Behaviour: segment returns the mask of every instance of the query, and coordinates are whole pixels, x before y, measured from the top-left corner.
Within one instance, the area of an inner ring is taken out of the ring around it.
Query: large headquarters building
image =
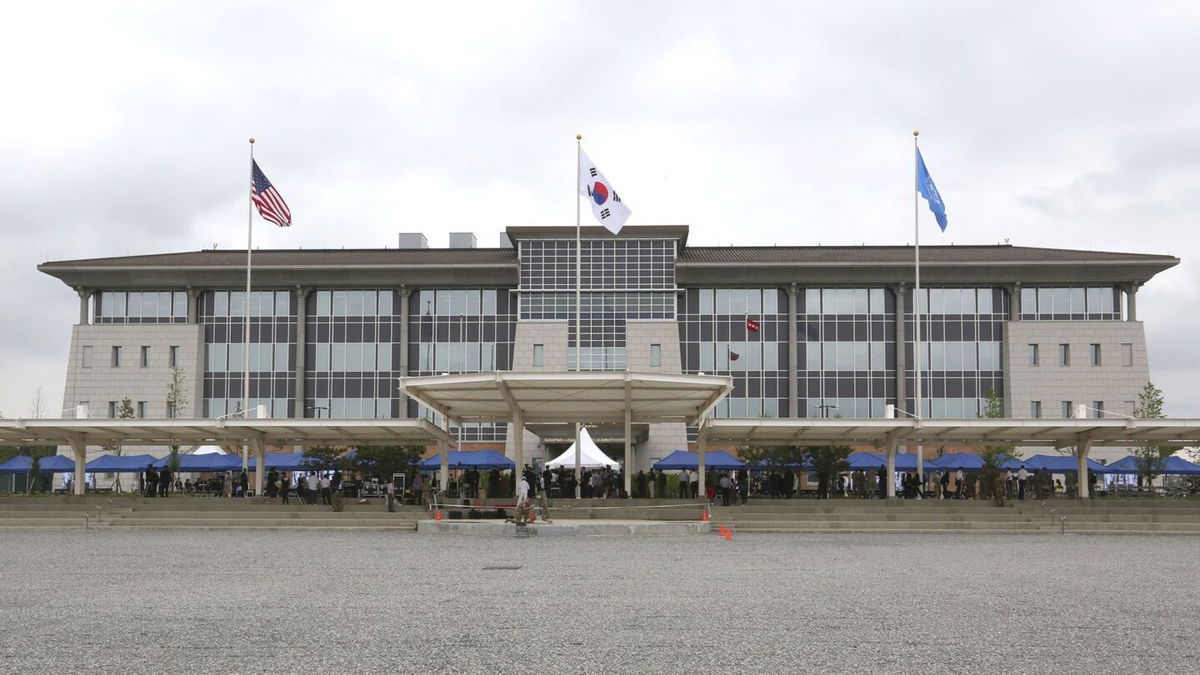
[[[531,371],[602,370],[729,375],[735,388],[711,413],[720,417],[883,417],[886,404],[915,412],[913,249],[895,246],[689,247],[687,226],[630,226],[616,236],[597,226],[582,230],[582,319],[575,327],[576,231],[574,227],[509,227],[496,248],[479,248],[472,233],[452,233],[449,248],[430,248],[423,234],[401,234],[398,249],[255,251],[252,295],[245,297],[245,250],[217,250],[50,262],[39,267],[79,293],[79,318],[72,331],[63,408],[87,405],[92,416],[115,417],[125,397],[143,417],[218,417],[238,412],[243,396],[243,314],[250,302],[250,405],[264,405],[272,417],[388,418],[433,415],[398,392],[397,377],[502,370]],[[922,415],[937,418],[977,418],[989,389],[1002,397],[1009,418],[1058,418],[1079,415],[1129,414],[1149,374],[1144,327],[1136,318],[1140,286],[1180,261],[1173,256],[998,246],[931,246],[922,248]],[[688,444],[688,430],[680,423],[634,426],[635,471]],[[566,447],[569,430],[526,430],[525,457],[537,460]],[[462,441],[494,448],[509,443],[510,426],[474,423],[460,430]],[[168,385],[177,371],[185,385],[178,409],[168,406]],[[597,429],[599,442],[623,440],[624,429]]]

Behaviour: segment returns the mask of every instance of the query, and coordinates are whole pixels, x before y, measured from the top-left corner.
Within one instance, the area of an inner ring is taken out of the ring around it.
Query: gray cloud
[[[1152,365],[1175,412],[1200,410],[1200,394],[1190,394],[1189,320],[1178,309],[1193,306],[1200,288],[1189,258],[1200,192],[1200,94],[1192,84],[1200,11],[1181,4],[952,2],[882,3],[536,3],[415,5],[406,3],[212,3],[185,4],[43,3],[14,10],[0,31],[0,57],[12,64],[0,141],[0,305],[11,329],[0,335],[0,366],[14,384],[0,393],[0,412],[22,413],[38,383],[60,398],[67,341],[76,310],[74,293],[33,269],[41,260],[244,245],[247,136],[256,135],[260,163],[288,199],[298,219],[291,231],[255,227],[261,246],[392,246],[397,231],[424,231],[438,244],[449,230],[472,229],[489,245],[505,224],[568,224],[574,217],[573,137],[576,132],[634,209],[633,223],[688,223],[694,244],[911,242],[911,129],[920,127],[927,161],[950,207],[951,230],[922,233],[928,243],[992,243],[1007,238],[1020,244],[1175,253],[1186,262],[1143,289],[1140,305],[1152,346]]]

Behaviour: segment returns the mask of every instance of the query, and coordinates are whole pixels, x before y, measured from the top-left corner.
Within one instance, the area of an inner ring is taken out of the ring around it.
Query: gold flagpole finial
[[[915,130],[914,129],[913,134],[914,137],[919,136],[919,130]]]
[[[252,144],[256,143],[255,142],[255,138],[254,137],[250,137],[249,139],[249,143]]]
[[[576,137],[577,141],[582,139],[582,135],[581,134],[577,134]]]

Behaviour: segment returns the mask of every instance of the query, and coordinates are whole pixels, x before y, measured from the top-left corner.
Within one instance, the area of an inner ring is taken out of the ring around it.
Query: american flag
[[[262,172],[256,162],[252,160],[252,175],[251,198],[263,218],[276,224],[281,227],[287,227],[291,225],[291,215],[288,207],[280,194]]]

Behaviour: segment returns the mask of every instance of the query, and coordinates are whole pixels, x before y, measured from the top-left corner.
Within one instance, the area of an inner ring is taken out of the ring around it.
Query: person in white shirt
[[[328,475],[322,475],[319,480],[319,487],[322,499],[322,503],[325,505],[332,505],[331,494],[331,482]]]
[[[1018,480],[1018,499],[1023,500],[1025,499],[1025,491],[1029,474],[1024,465],[1022,464],[1017,474]]]
[[[530,485],[523,475],[517,486],[516,502],[518,507],[519,508],[522,503],[528,499],[530,489]]]
[[[684,499],[688,498],[689,496],[690,474],[688,469],[682,469],[679,475],[679,498]]]
[[[316,503],[319,487],[319,480],[315,472],[310,472],[306,479],[308,494],[308,503],[311,505]]]
[[[963,471],[960,467],[955,474],[955,494],[958,499],[963,499],[967,497],[964,490],[965,482],[965,476]]]

